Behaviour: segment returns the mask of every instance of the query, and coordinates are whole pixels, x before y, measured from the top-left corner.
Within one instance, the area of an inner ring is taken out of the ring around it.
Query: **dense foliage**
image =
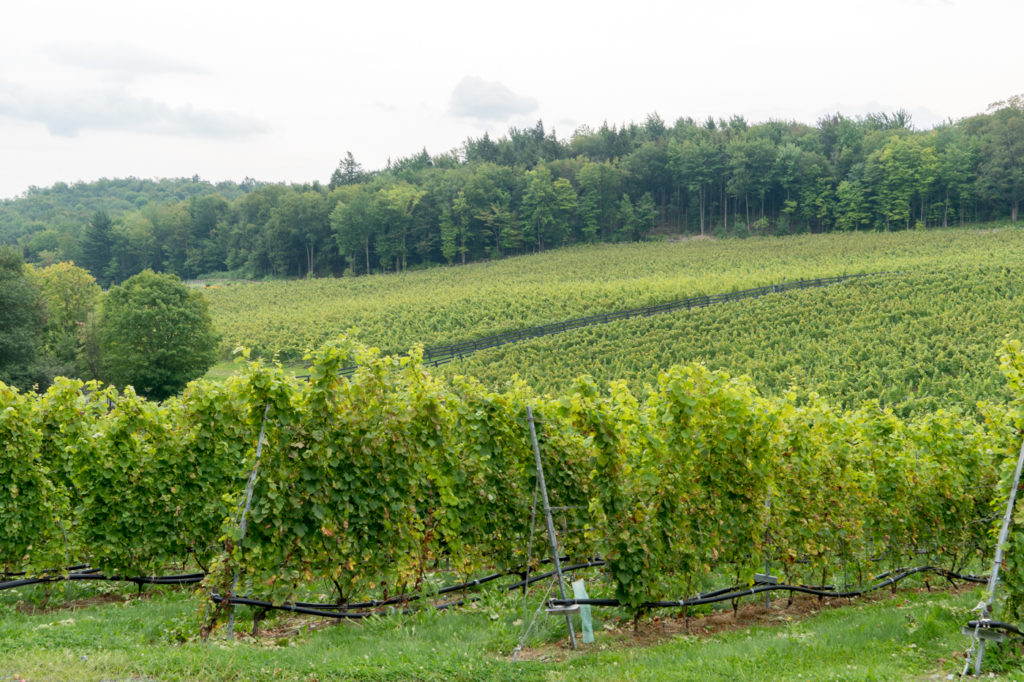
[[[215,185],[196,177],[190,178],[150,180],[134,178],[114,179],[72,183],[60,182],[46,188],[32,186],[20,197],[0,200],[0,243],[20,243],[33,254],[44,254],[41,259],[56,258],[76,261],[80,256],[79,236],[82,228],[98,211],[117,217],[137,211],[151,204],[172,204],[214,194],[233,200],[260,185],[249,178],[241,183],[221,182]]]
[[[57,376],[100,379],[122,386],[133,385],[142,395],[159,400],[179,392],[191,380],[204,374],[215,360],[219,339],[213,330],[207,302],[200,292],[188,289],[176,276],[143,271],[104,294],[90,272],[67,261],[40,268],[23,264],[17,250],[3,246],[0,261],[0,379],[23,388],[46,389]]]
[[[156,273],[146,270],[130,278],[121,285],[113,287],[103,298],[95,331],[98,338],[100,378],[118,386],[131,385],[141,394],[156,400],[162,400],[179,392],[190,381],[203,375],[214,362],[218,340],[213,331],[206,301],[198,291],[191,291],[173,275]]]
[[[10,248],[0,248],[0,380],[22,388],[27,388],[38,382],[41,375],[38,359],[42,344],[45,321],[45,308],[38,288],[29,275],[19,253]]]
[[[855,580],[878,570],[925,560],[957,569],[992,550],[987,519],[1005,453],[1016,448],[1008,409],[988,408],[983,423],[944,411],[905,421],[871,402],[852,411],[837,410],[812,393],[763,398],[749,382],[693,364],[671,368],[647,394],[633,395],[621,382],[605,390],[584,379],[561,398],[538,398],[522,385],[497,395],[466,379],[448,387],[423,370],[418,358],[383,357],[342,338],[315,352],[310,382],[290,380],[278,367],[252,362],[245,373],[222,384],[196,383],[181,398],[158,404],[63,380],[41,396],[2,389],[0,470],[14,475],[15,485],[2,488],[0,562],[6,570],[37,569],[81,558],[112,572],[149,572],[193,554],[204,564],[219,555],[211,581],[226,590],[237,570],[247,590],[284,599],[312,580],[335,581],[338,601],[419,588],[431,567],[444,558],[467,575],[483,567],[515,567],[526,559],[534,478],[525,409],[533,407],[553,503],[573,509],[560,519],[563,549],[574,560],[602,553],[615,594],[633,608],[651,598],[691,594],[716,573],[747,582],[767,559],[787,581]],[[239,531],[239,505],[262,425],[265,438],[245,537]],[[337,368],[356,359],[361,368],[350,380],[336,375]],[[543,536],[537,536],[534,557],[543,555]]]
[[[118,282],[148,267],[190,278],[212,273],[283,277],[358,274],[498,258],[577,243],[631,241],[664,234],[740,235],[942,226],[1017,217],[1024,184],[1024,99],[1018,96],[992,106],[989,112],[917,132],[905,111],[853,119],[837,114],[824,117],[813,126],[779,120],[749,125],[742,117],[699,123],[684,117],[669,125],[653,113],[643,123],[580,129],[563,141],[539,123],[533,128],[512,130],[501,139],[470,139],[455,152],[431,156],[426,151],[367,173],[348,154],[326,185],[217,185],[171,181],[113,181],[37,190],[0,206],[0,242],[19,243],[32,260],[80,260],[102,282]]]
[[[84,269],[67,262],[60,262],[41,268],[27,267],[30,277],[39,289],[45,308],[46,322],[41,349],[43,356],[50,367],[52,375],[75,376],[80,370],[79,359],[86,323],[94,312],[101,295],[101,289],[95,279]]]

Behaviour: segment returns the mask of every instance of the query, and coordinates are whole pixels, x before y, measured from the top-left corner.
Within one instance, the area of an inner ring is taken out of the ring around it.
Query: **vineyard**
[[[764,254],[772,240],[623,247],[618,275],[601,274],[605,247],[532,257],[526,275],[498,289],[476,273],[504,263],[394,276],[346,300],[360,331],[334,337],[304,356],[310,376],[298,379],[275,362],[248,359],[224,382],[194,381],[181,396],[157,404],[111,387],[59,378],[44,394],[21,393],[0,383],[0,596],[25,586],[112,580],[155,586],[196,585],[194,616],[173,626],[179,637],[220,637],[240,616],[255,629],[270,610],[370,623],[383,614],[431,612],[501,602],[494,592],[541,596],[553,574],[548,536],[536,522],[538,481],[528,414],[533,415],[563,565],[586,580],[590,599],[543,599],[550,608],[609,607],[636,623],[666,610],[688,616],[776,593],[839,599],[890,588],[903,580],[960,583],[986,579],[1024,425],[1024,354],[1020,345],[1024,279],[1016,266],[1024,250],[1023,232],[1003,231],[858,236],[800,237]],[[592,324],[492,348],[432,370],[419,346],[402,355],[383,354],[362,340],[433,340],[438,344],[570,319],[572,315],[602,315]],[[722,296],[723,305],[617,319],[639,304],[660,305],[686,294],[727,294],[779,281],[788,290],[803,276],[827,277],[898,269],[882,276],[844,278],[813,288]],[[1005,550],[998,617],[1015,624],[1024,614],[1024,532],[1014,525]],[[318,282],[227,287],[209,293],[242,302],[254,292],[313,298]],[[438,292],[409,328],[386,326],[389,310],[432,287]],[[297,316],[274,332],[298,344]],[[309,334],[327,334],[327,316],[307,321]],[[252,344],[265,352],[278,344],[268,334]]]
[[[941,410],[906,421],[870,402],[854,411],[836,410],[815,394],[790,392],[778,398],[761,397],[749,382],[695,365],[677,366],[659,375],[655,389],[638,399],[620,382],[605,391],[582,379],[561,399],[535,397],[523,384],[497,394],[468,379],[445,384],[423,370],[419,357],[382,357],[342,337],[313,353],[311,381],[300,382],[259,361],[225,384],[194,383],[181,398],[154,405],[125,392],[63,380],[41,397],[3,388],[0,430],[4,443],[0,560],[8,575],[84,563],[109,575],[158,575],[191,560],[207,574],[207,589],[286,603],[315,581],[334,585],[336,606],[429,590],[430,574],[442,561],[468,580],[482,571],[522,571],[528,557],[545,557],[543,537],[530,535],[530,509],[535,476],[525,418],[527,405],[536,413],[549,490],[560,506],[577,512],[563,525],[562,550],[574,564],[602,556],[609,596],[634,613],[660,599],[680,599],[704,590],[713,576],[749,585],[766,560],[786,583],[860,585],[878,572],[927,563],[956,574],[991,554],[992,513],[1008,453],[1016,448],[1013,410],[987,408],[983,422]],[[1011,344],[1002,365],[1014,394],[1020,392],[1024,356]],[[243,535],[239,515],[247,476],[258,466]],[[1010,605],[1020,606],[1024,583],[1012,557]],[[354,362],[360,367],[351,379],[338,376],[338,369]],[[215,608],[207,627],[224,611]]]
[[[864,273],[860,274],[792,281],[721,294],[692,297],[660,304],[577,318],[549,324],[523,328],[501,334],[487,336],[467,341],[423,348],[422,353],[423,362],[426,367],[435,368],[466,357],[479,351],[519,343],[526,340],[541,338],[610,322],[705,308],[712,306],[798,290],[824,287],[852,279],[885,275],[893,273]],[[354,364],[339,370],[342,375],[349,376],[357,369]],[[308,378],[307,374],[300,378]]]
[[[902,416],[953,408],[975,411],[978,401],[1007,402],[1010,397],[992,351],[1007,336],[1024,336],[1024,271],[999,263],[985,265],[965,265],[846,281],[828,288],[730,303],[727,310],[695,310],[680,314],[625,320],[482,351],[436,370],[444,376],[470,374],[489,387],[500,388],[515,374],[539,391],[557,395],[570,389],[577,375],[585,371],[601,384],[622,379],[639,395],[646,384],[655,385],[659,369],[683,362],[699,362],[711,368],[749,376],[768,395],[780,394],[793,385],[817,392],[849,409],[873,398]]]
[[[695,296],[714,295],[790,281],[881,271],[940,270],[959,263],[1016,266],[1024,255],[1024,232],[1010,228],[998,230],[943,230],[920,232],[835,234],[737,240],[598,245],[565,249],[501,261],[381,276],[229,285],[204,289],[226,358],[238,346],[250,348],[255,356],[296,362],[308,348],[313,348],[343,332],[354,330],[356,339],[389,352],[403,352],[414,345],[437,346],[564,320],[659,304]]]

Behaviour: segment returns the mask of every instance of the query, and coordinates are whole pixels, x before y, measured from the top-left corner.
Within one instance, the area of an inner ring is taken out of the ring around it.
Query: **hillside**
[[[600,380],[626,379],[635,390],[652,381],[661,369],[683,361],[702,361],[713,367],[751,375],[763,390],[776,394],[794,382],[848,405],[874,398],[907,412],[953,404],[971,407],[978,399],[1005,397],[995,366],[995,350],[1006,335],[1021,334],[1023,282],[1017,266],[1024,255],[1024,230],[951,230],[817,235],[739,240],[709,240],[582,247],[502,261],[387,276],[231,285],[205,289],[226,352],[243,345],[258,355],[291,361],[335,334],[353,329],[356,338],[390,352],[403,352],[415,344],[438,345],[570,318],[792,280],[864,272],[897,271],[901,273],[820,289],[789,293],[701,310],[616,322],[483,352],[437,371],[447,375],[469,373],[497,388],[517,373],[541,391],[564,392],[578,374],[591,374]]]
[[[558,395],[570,391],[578,375],[589,374],[601,384],[622,379],[637,393],[646,385],[655,385],[664,368],[684,362],[700,362],[712,368],[750,376],[765,395],[779,395],[793,387],[816,392],[849,409],[872,399],[904,416],[946,408],[973,410],[978,400],[1004,402],[1009,399],[995,352],[1007,334],[1015,339],[1024,335],[1024,271],[1011,269],[1010,259],[1000,264],[959,266],[845,282],[826,288],[780,294],[689,312],[619,321],[484,351],[434,370],[446,376],[469,374],[498,390],[516,375],[538,390]]]
[[[91,182],[59,183],[47,188],[31,187],[22,197],[0,200],[0,243],[16,243],[25,236],[29,238],[41,231],[50,230],[55,232],[76,234],[96,211],[105,211],[114,218],[152,203],[163,204],[216,194],[231,200],[243,195],[257,185],[228,182],[209,183],[197,177],[155,180],[134,178],[106,179]]]
[[[24,197],[0,203],[0,243],[18,243],[28,261],[76,260],[106,286],[149,268],[192,279],[213,275],[247,279],[325,277],[404,271],[449,264],[495,260],[582,244],[632,242],[668,236],[738,237],[852,231],[921,229],[1017,219],[1024,186],[1020,169],[1024,151],[1024,101],[1014,97],[981,114],[926,130],[915,130],[906,111],[853,118],[834,113],[812,124],[776,121],[749,123],[739,115],[727,120],[679,118],[670,125],[653,114],[642,123],[578,130],[568,139],[559,139],[540,122],[527,129],[511,128],[505,137],[469,139],[456,151],[432,156],[424,151],[368,172],[350,154],[340,162],[327,184],[207,183],[195,180],[106,180],[30,190]],[[115,218],[83,231],[82,225],[100,209]]]

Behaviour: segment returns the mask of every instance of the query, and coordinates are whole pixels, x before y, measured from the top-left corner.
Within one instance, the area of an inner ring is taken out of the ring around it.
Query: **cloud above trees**
[[[269,132],[270,127],[266,122],[231,112],[195,108],[189,105],[176,107],[150,98],[138,96],[121,87],[111,87],[78,91],[65,90],[52,92],[29,88],[17,84],[0,82],[0,115],[18,120],[43,124],[54,136],[75,137],[82,131],[115,131],[204,138],[234,138]]]
[[[89,44],[68,43],[50,45],[39,49],[58,69],[63,78],[15,82],[0,79],[0,117],[44,125],[53,136],[76,137],[81,131],[104,131],[138,133],[197,138],[237,138],[270,131],[270,127],[266,122],[236,113],[196,107],[190,104],[176,105],[136,93],[136,83],[139,79],[166,76],[208,76],[209,69],[189,60],[130,45],[117,43]],[[62,87],[55,87],[61,80],[66,84]]]
[[[538,101],[534,98],[517,94],[500,82],[484,80],[478,77],[468,76],[460,81],[453,90],[450,101],[450,112],[455,116],[474,119],[487,122],[500,122],[517,115],[530,114],[538,109]]]

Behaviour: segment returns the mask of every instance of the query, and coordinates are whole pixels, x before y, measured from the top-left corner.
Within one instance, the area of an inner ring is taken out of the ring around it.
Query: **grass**
[[[225,360],[217,363],[208,369],[203,378],[213,381],[222,381],[228,378],[234,374],[239,370],[241,365],[234,360]],[[306,374],[308,371],[308,366],[303,363],[289,363],[281,365],[286,373],[293,376]]]
[[[158,590],[143,596],[102,597],[93,587],[75,586],[73,608],[39,609],[37,593],[5,594],[0,605],[0,679],[65,680],[537,680],[641,679],[646,680],[867,680],[941,679],[958,670],[968,640],[958,632],[979,597],[979,590],[927,593],[911,590],[825,611],[816,600],[805,600],[801,609],[782,612],[783,600],[768,615],[754,602],[740,611],[760,623],[738,629],[715,631],[731,625],[731,611],[694,621],[692,635],[672,616],[645,623],[638,636],[610,610],[595,614],[596,642],[577,654],[565,649],[562,619],[541,617],[540,630],[522,661],[512,663],[509,653],[521,634],[521,605],[516,597],[491,592],[474,608],[452,613],[424,613],[322,627],[315,618],[271,620],[267,636],[200,643],[194,639],[200,603],[182,591]],[[239,632],[252,626],[242,608]],[[116,599],[107,603],[88,603],[97,599]]]

